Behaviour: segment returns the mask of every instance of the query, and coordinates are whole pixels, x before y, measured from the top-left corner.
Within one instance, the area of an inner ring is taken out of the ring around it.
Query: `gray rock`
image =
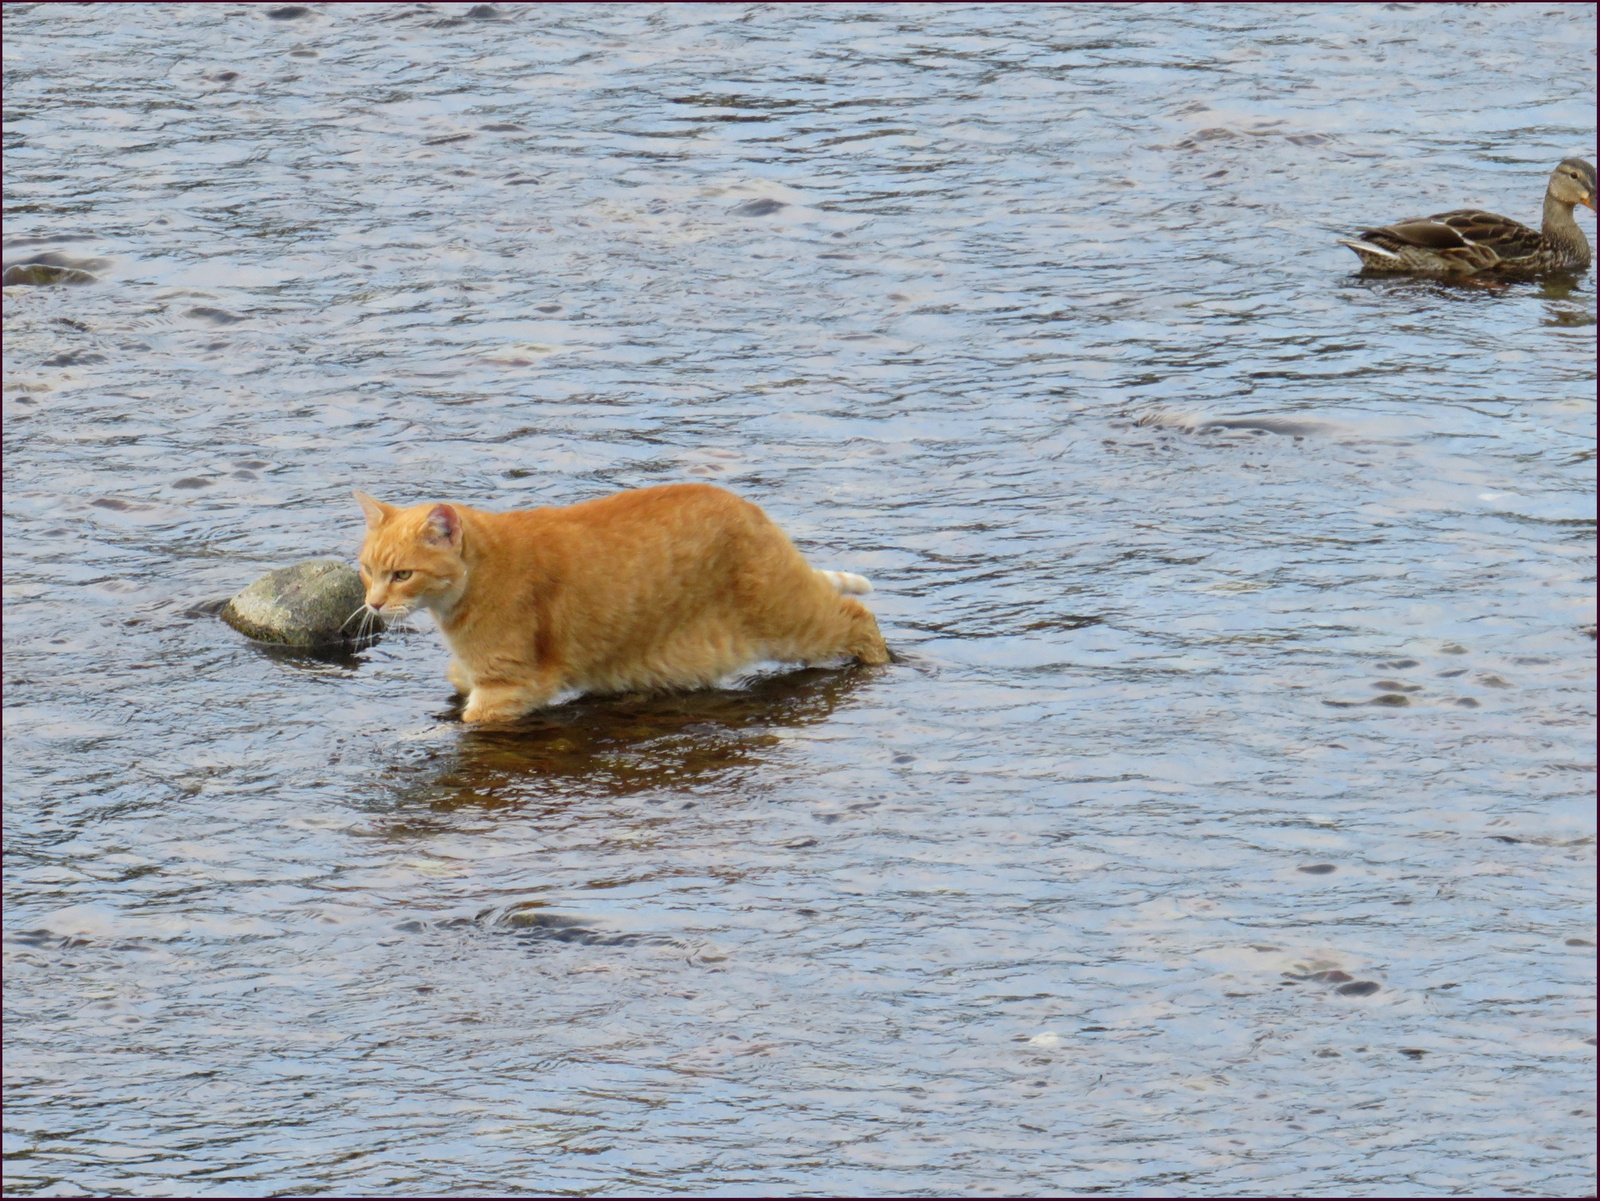
[[[356,569],[335,559],[313,559],[268,573],[231,599],[219,613],[224,621],[255,641],[301,647],[351,645],[373,641],[378,627],[354,614],[365,604],[365,590]],[[365,624],[368,637],[357,639]]]
[[[5,268],[0,281],[0,286],[13,286],[20,285],[43,286],[59,284],[81,284],[97,282],[97,277],[83,270],[46,264],[17,264]]]

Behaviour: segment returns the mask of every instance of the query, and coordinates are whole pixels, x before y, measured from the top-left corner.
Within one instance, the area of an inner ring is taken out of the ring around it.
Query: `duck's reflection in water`
[[[763,765],[781,740],[778,732],[823,721],[882,669],[856,667],[838,670],[810,669],[761,678],[742,688],[661,695],[585,698],[531,715],[512,726],[461,729],[454,750],[400,787],[401,802],[422,803],[435,810],[563,805],[582,797],[616,797],[707,786],[734,788]]]

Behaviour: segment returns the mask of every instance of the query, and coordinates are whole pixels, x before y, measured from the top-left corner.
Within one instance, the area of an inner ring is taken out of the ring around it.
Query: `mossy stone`
[[[97,282],[97,277],[85,270],[42,263],[15,264],[5,268],[0,280],[0,286],[30,285],[35,286],[46,286],[60,284],[83,284]]]
[[[355,615],[365,602],[365,589],[356,570],[339,559],[314,559],[272,571],[233,597],[219,612],[224,621],[253,640],[288,646],[311,647],[355,644],[363,622]]]

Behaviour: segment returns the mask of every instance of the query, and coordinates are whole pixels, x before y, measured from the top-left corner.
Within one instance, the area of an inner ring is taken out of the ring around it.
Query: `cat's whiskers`
[[[341,626],[341,632],[347,629],[351,621],[360,618],[353,640],[359,643],[364,642],[377,633],[382,632],[387,626],[379,613],[366,604],[362,604],[345,619]]]
[[[351,621],[358,616],[369,612],[368,606],[363,603],[348,616],[341,624],[340,629],[341,633],[347,629]],[[354,636],[358,639],[364,636],[366,625],[364,620]]]
[[[408,630],[418,629],[410,620],[416,611],[416,607],[407,607],[390,612],[381,610],[376,615],[381,622],[384,629],[394,629],[403,625]]]

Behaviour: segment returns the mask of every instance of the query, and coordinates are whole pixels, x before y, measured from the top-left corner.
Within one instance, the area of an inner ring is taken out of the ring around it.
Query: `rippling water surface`
[[[6,7],[5,257],[89,271],[96,283],[5,289],[6,1177],[12,1194],[512,1193],[1575,1194],[1594,1188],[1593,609],[1595,305],[1592,276],[1484,288],[1362,278],[1336,238],[1374,222],[1473,203],[1533,221],[1554,162],[1594,151],[1594,8],[1584,5],[1313,7],[44,5]],[[345,661],[267,655],[213,618],[214,605],[270,568],[359,545],[356,485],[389,500],[534,507],[688,478],[718,482],[763,505],[819,565],[865,573],[898,665],[770,677],[728,692],[570,703],[507,734],[451,721],[439,637],[422,622]]]

